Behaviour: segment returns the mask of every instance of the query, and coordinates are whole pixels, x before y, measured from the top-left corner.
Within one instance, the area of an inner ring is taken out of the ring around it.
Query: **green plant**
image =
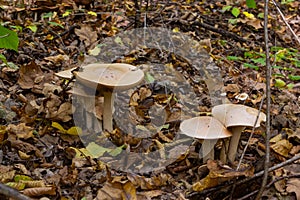
[[[12,50],[18,52],[19,39],[16,32],[10,30],[0,25],[0,48]],[[10,62],[7,61],[6,57],[2,54],[0,54],[0,60],[2,60],[3,64],[13,69],[17,69],[18,68],[14,63]]]
[[[275,78],[275,87],[283,88],[285,87],[290,88],[293,84],[286,84],[287,81],[300,81],[299,69],[300,67],[300,55],[297,49],[290,48],[286,48],[274,46],[270,50],[270,58],[273,64],[272,68],[277,69],[277,73],[273,73],[273,77]],[[241,64],[246,68],[250,68],[256,70],[258,70],[266,65],[265,60],[265,54],[262,52],[255,52],[257,51],[244,51],[244,56],[227,56],[227,60],[233,61],[237,62]]]

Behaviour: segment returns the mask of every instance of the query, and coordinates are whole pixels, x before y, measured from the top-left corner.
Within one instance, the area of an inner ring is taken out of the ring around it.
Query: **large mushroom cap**
[[[214,118],[209,116],[199,116],[201,117],[196,117],[189,119],[183,121],[180,125],[180,129],[182,133],[188,136],[200,139],[218,139],[222,138],[231,137],[232,135],[230,131],[225,128],[223,124],[221,124],[221,122]]]
[[[242,126],[253,127],[257,116],[259,111],[256,109],[246,106],[238,104],[222,104],[214,107],[213,107],[212,111],[212,115],[227,127],[240,126]],[[259,127],[261,122],[266,120],[266,115],[263,113],[261,111],[257,122],[255,127]]]
[[[101,86],[108,88],[120,90],[128,89],[137,85],[143,80],[144,76],[143,71],[138,69],[134,66],[128,64],[118,63],[111,64],[90,64],[84,67],[83,66],[83,71],[74,72],[76,79],[86,86],[94,88],[94,87]]]

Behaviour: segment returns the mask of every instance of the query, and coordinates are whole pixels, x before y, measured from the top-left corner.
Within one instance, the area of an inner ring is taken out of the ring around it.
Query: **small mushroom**
[[[240,137],[243,130],[247,127],[253,127],[259,112],[258,110],[250,107],[238,104],[223,104],[213,107],[212,112],[213,117],[217,119],[223,124],[224,124],[226,128],[230,129],[233,135],[232,136],[230,140],[230,144],[225,144],[226,148],[229,148],[228,153],[228,160],[231,162],[235,161],[234,160],[236,155]],[[266,121],[266,116],[264,113],[260,112],[257,123],[256,123],[255,127],[259,127],[262,121]],[[226,162],[226,158],[224,158],[224,152],[223,155],[223,159],[221,153],[221,160]]]
[[[134,66],[128,64],[116,63],[111,64],[91,64],[84,66],[82,71],[78,71],[74,72],[77,80],[84,85],[92,88],[96,88],[104,97],[103,120],[103,129],[111,132],[113,129],[113,120],[112,116],[113,104],[113,92],[117,90],[125,90],[133,87],[139,84],[143,80],[144,76],[143,71],[138,69]]]
[[[202,144],[203,163],[209,159],[214,159],[214,146],[216,143],[218,139],[225,138],[232,136],[231,132],[226,129],[223,124],[222,124],[216,119],[212,117],[208,116],[202,116],[184,120],[180,125],[180,129],[182,133],[188,136],[204,140]]]

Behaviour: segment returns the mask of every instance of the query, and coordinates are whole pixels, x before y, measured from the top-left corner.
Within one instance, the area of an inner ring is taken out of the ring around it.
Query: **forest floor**
[[[197,116],[210,116],[212,109],[220,100],[259,109],[262,101],[261,113],[266,111],[265,95],[266,84],[263,18],[263,1],[236,1],[191,1],[88,1],[66,0],[58,1],[38,0],[10,1],[2,0],[0,7],[0,24],[16,32],[19,38],[18,51],[0,49],[0,53],[6,57],[0,66],[0,182],[16,189],[34,199],[112,199],[253,199],[261,186],[265,155],[265,123],[254,130],[253,138],[249,139],[252,128],[246,128],[241,137],[235,162],[223,164],[219,159],[222,142],[215,144],[215,160],[204,161],[199,155],[202,141],[184,136],[179,129],[181,121]],[[264,199],[300,199],[300,161],[285,163],[293,157],[299,156],[300,148],[300,45],[291,30],[300,38],[300,1],[283,0],[276,5],[270,0],[269,21],[269,41],[272,70],[271,89],[271,151],[270,168],[282,163],[282,166],[270,172],[267,186],[263,194]],[[141,84],[125,91],[115,91],[114,110],[114,131],[102,130],[103,99],[95,90],[91,91],[74,81],[59,77],[54,74],[72,68],[80,72],[80,67],[94,62],[107,63],[125,63],[133,65],[144,71],[145,78]],[[247,143],[249,144],[240,168],[236,170],[237,164]],[[0,199],[9,198],[2,195],[0,189]],[[283,19],[278,10],[284,14]]]

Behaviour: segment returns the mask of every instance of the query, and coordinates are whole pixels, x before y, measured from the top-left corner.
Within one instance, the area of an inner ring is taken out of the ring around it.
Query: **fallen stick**
[[[15,200],[30,200],[32,199],[22,194],[17,190],[8,186],[7,186],[4,184],[0,183],[0,194],[3,194],[4,196],[13,198]]]

